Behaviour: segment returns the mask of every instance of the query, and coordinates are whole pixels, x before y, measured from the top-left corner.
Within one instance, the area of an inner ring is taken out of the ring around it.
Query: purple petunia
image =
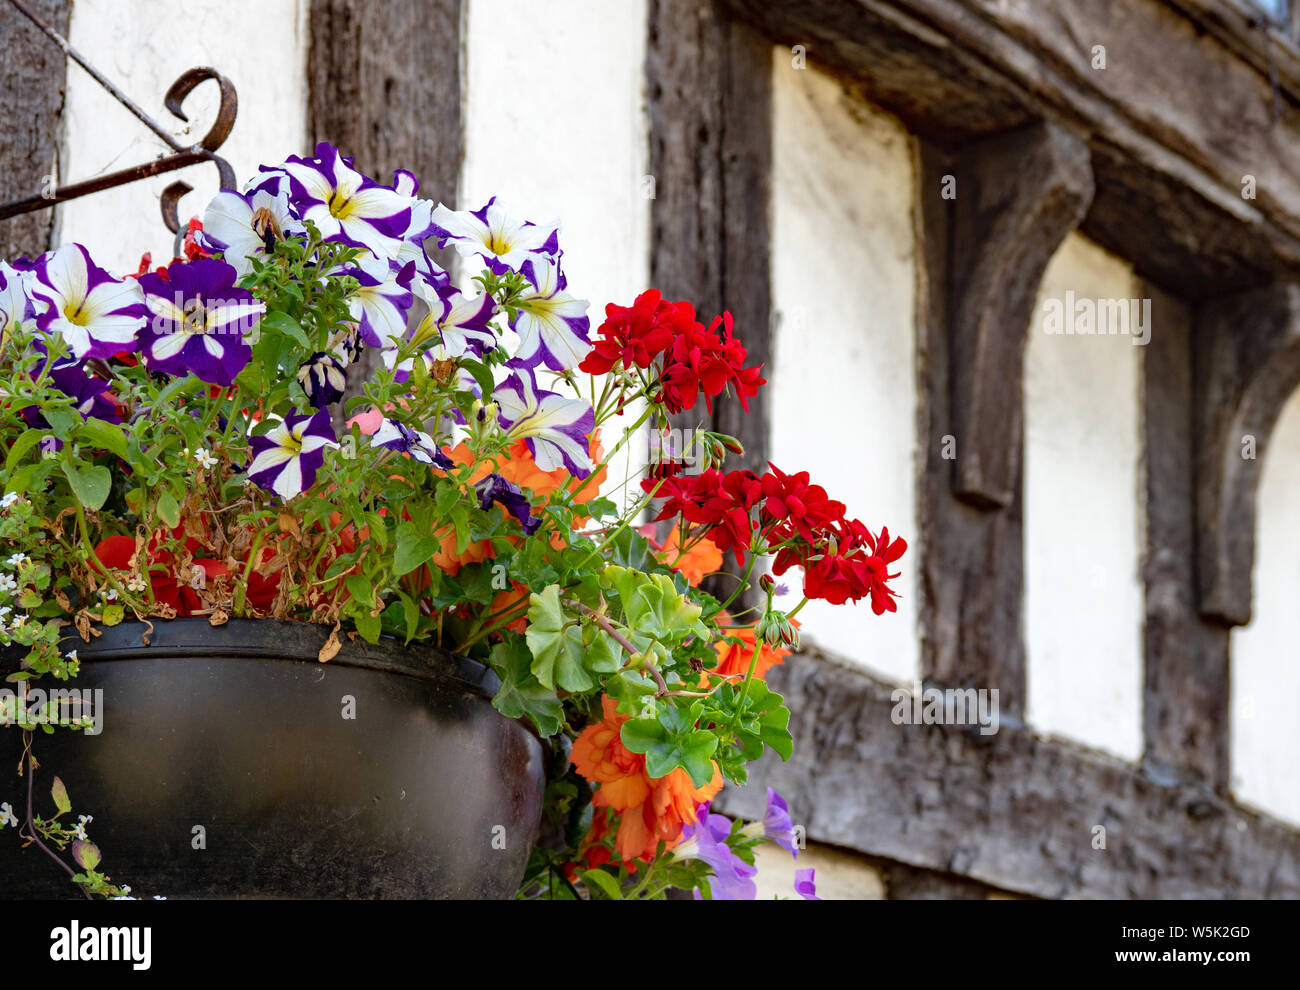
[[[377,431],[371,435],[371,445],[383,447],[405,453],[422,462],[446,470],[453,468],[454,463],[440,448],[429,434],[414,429],[394,419],[385,418]]]
[[[135,349],[136,336],[144,325],[146,313],[140,287],[134,279],[118,280],[94,264],[85,248],[79,244],[68,244],[39,258],[32,269],[33,278],[28,284],[29,293],[35,305],[37,326],[45,333],[63,337],[77,359],[106,358]]]
[[[212,259],[200,259],[188,262],[174,261],[167,270],[167,278],[150,272],[139,279],[151,317],[140,335],[141,354],[150,370],[181,376],[191,372],[202,381],[228,387],[251,358],[251,349],[244,339],[257,325],[264,311],[263,304],[254,300],[250,292],[235,287],[236,271],[231,265]]]
[[[121,422],[121,415],[117,406],[105,396],[111,388],[109,383],[87,373],[79,363],[73,360],[66,360],[56,363],[50,370],[47,381],[62,393],[74,400],[73,408],[86,420],[93,418],[115,423]],[[48,429],[50,425],[37,406],[28,406],[19,411],[29,427],[33,429]],[[47,359],[43,359],[36,366],[33,373],[39,376]],[[39,351],[44,352],[44,345],[38,342],[34,345]]]
[[[525,439],[539,468],[547,472],[563,467],[579,479],[591,474],[592,467],[589,455],[589,436],[594,427],[594,412],[589,404],[579,399],[568,399],[556,393],[538,389],[530,371],[524,368],[498,385],[492,395],[500,408],[500,420],[510,440]]]
[[[796,893],[805,900],[822,900],[816,895],[815,868],[808,868],[795,870],[795,881],[794,888]]]
[[[297,379],[313,408],[322,409],[341,399],[347,386],[346,366],[345,361],[334,353],[317,352],[301,365],[297,373]]]
[[[392,346],[391,341],[405,333],[407,326],[406,317],[414,298],[410,287],[417,267],[413,261],[401,266],[387,259],[365,254],[360,257],[354,265],[331,273],[336,276],[353,276],[360,284],[360,288],[349,300],[351,315],[360,328],[362,342],[373,347]]]
[[[713,875],[709,885],[712,900],[751,900],[757,897],[757,887],[753,878],[758,869],[746,863],[736,855],[726,843],[731,830],[731,821],[726,816],[709,814],[709,802],[699,804],[696,810],[696,821],[683,827],[680,840],[671,853],[673,859],[697,859],[704,862],[712,869]],[[702,899],[698,889],[695,899]]]
[[[590,321],[586,314],[588,302],[574,297],[566,291],[567,281],[560,270],[558,260],[547,258],[531,258],[523,263],[521,271],[533,288],[518,297],[515,317],[511,324],[520,337],[519,347],[511,363],[516,366],[533,367],[541,363],[557,372],[577,367],[592,349],[589,337]]]
[[[537,255],[554,255],[558,249],[558,225],[554,223],[539,225],[510,218],[494,196],[480,210],[456,212],[440,204],[432,213],[433,232],[439,239],[439,246],[445,248],[451,243],[462,257],[482,256],[491,270],[500,275],[510,270],[520,271],[525,260]]]
[[[32,276],[27,272],[19,270],[0,261],[0,335],[4,334],[16,326],[31,321],[34,315],[34,308],[28,290],[28,282]]]
[[[396,258],[411,220],[411,212],[414,202],[411,194],[399,190],[410,189],[409,173],[398,173],[398,188],[384,186],[353,168],[353,159],[342,157],[335,146],[322,142],[317,145],[314,158],[290,156],[282,167],[290,181],[289,201],[303,221],[313,223],[327,240],[338,240],[368,249],[378,257],[389,259]]]
[[[743,831],[747,836],[772,841],[784,848],[797,858],[799,850],[796,844],[797,837],[787,805],[779,793],[769,787],[767,791],[767,806],[763,819],[752,823],[744,827]]]
[[[198,238],[205,246],[221,253],[223,260],[234,267],[240,277],[251,271],[253,258],[264,256],[273,250],[274,242],[287,236],[305,233],[305,227],[289,205],[287,192],[277,188],[282,184],[278,177],[262,177],[258,186],[243,194],[230,190],[220,191],[207,206]]]
[[[324,447],[338,447],[328,411],[323,409],[311,414],[298,414],[292,408],[286,418],[270,417],[274,424],[270,432],[250,437],[250,443],[254,456],[247,469],[248,478],[262,489],[275,493],[287,502],[310,488],[324,462]]]
[[[492,473],[483,478],[475,487],[479,494],[480,508],[486,511],[494,501],[499,503],[520,522],[526,534],[531,535],[540,527],[542,519],[531,515],[529,501],[520,488],[496,473]]]

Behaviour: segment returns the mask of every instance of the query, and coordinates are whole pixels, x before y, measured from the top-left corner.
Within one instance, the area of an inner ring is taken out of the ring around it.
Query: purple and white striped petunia
[[[324,447],[338,447],[327,408],[311,414],[299,414],[292,408],[286,418],[268,417],[275,423],[268,433],[250,436],[250,443],[254,456],[247,469],[248,478],[261,488],[278,495],[287,502],[311,488],[324,461]]]
[[[290,202],[304,221],[312,222],[326,240],[339,240],[368,249],[377,256],[390,259],[396,257],[410,222],[414,198],[391,187],[384,186],[354,169],[351,158],[343,158],[335,146],[322,142],[317,145],[315,158],[290,156],[282,167],[290,178]],[[397,181],[406,189],[410,185],[400,174]]]
[[[224,261],[234,267],[240,278],[252,270],[252,259],[270,253],[276,241],[286,236],[305,233],[305,227],[290,207],[287,192],[275,190],[276,181],[273,177],[262,182],[272,188],[256,188],[245,194],[226,189],[218,193],[208,205],[203,218],[203,228],[197,237],[206,248],[220,252]]]
[[[394,419],[385,418],[377,431],[371,435],[371,445],[387,448],[408,454],[413,458],[424,463],[446,470],[453,468],[455,463],[444,453],[429,434],[414,429]]]
[[[94,264],[85,248],[79,244],[69,244],[39,258],[33,268],[28,290],[35,304],[37,325],[45,333],[62,336],[77,359],[106,358],[134,350],[137,334],[144,325],[146,312],[140,287],[134,279],[118,280]]]
[[[526,535],[534,534],[542,523],[541,517],[532,517],[530,503],[519,487],[493,472],[474,485],[479,495],[479,507],[485,511],[495,502],[500,504],[520,522]]]
[[[768,804],[763,819],[749,824],[742,830],[745,835],[774,842],[791,853],[797,859],[799,851],[796,842],[796,835],[786,803],[779,793],[769,787],[767,791]]]
[[[414,284],[415,291],[427,305],[429,311],[411,333],[409,339],[418,343],[423,348],[420,354],[426,362],[453,360],[469,353],[481,357],[496,346],[497,338],[489,324],[495,313],[495,302],[488,293],[472,298],[465,296],[449,284],[434,283],[418,278]],[[383,354],[385,366],[394,371],[396,381],[406,381],[415,358],[406,358],[399,364],[395,364],[399,347],[389,342]]]
[[[822,900],[816,893],[815,874],[815,868],[796,869],[794,888],[796,893],[805,900]]]
[[[214,259],[199,259],[189,262],[175,261],[169,266],[167,279],[153,272],[139,277],[151,318],[140,334],[141,353],[149,369],[179,376],[192,373],[202,381],[228,387],[251,359],[251,348],[244,338],[256,328],[265,306],[253,299],[252,293],[234,286],[237,274],[233,266]]]
[[[590,322],[586,314],[589,302],[572,297],[566,290],[567,282],[560,270],[558,259],[534,258],[524,261],[521,272],[533,286],[533,292],[526,292],[518,298],[515,320],[510,324],[519,336],[519,347],[511,363],[515,366],[533,367],[544,362],[551,370],[562,371],[576,367],[587,355],[592,347],[588,337]]]
[[[585,478],[592,470],[589,454],[589,436],[594,427],[594,413],[590,405],[579,399],[568,399],[556,393],[538,389],[530,371],[525,370],[512,375],[496,386],[492,397],[500,407],[500,422],[511,440],[525,439],[538,466],[546,472],[563,467],[576,477]]]
[[[493,196],[483,208],[473,211],[452,211],[440,203],[432,214],[434,232],[443,248],[453,243],[461,257],[482,256],[490,268],[499,275],[509,270],[519,271],[526,260],[534,255],[553,255],[558,249],[558,224],[551,223],[540,225],[511,218]]]
[[[736,855],[725,842],[731,831],[731,821],[726,816],[709,814],[709,802],[697,805],[695,822],[684,826],[680,841],[672,848],[671,857],[675,860],[696,859],[706,863],[713,871],[709,885],[712,900],[751,900],[757,897],[757,887],[753,878],[758,869],[746,863]],[[703,899],[697,889],[695,895],[696,899]]]
[[[35,311],[29,292],[28,283],[32,277],[29,272],[16,269],[5,263],[0,261],[0,337],[24,323],[31,322]]]
[[[322,409],[342,398],[347,384],[346,365],[343,359],[333,353],[317,352],[299,367],[296,378],[313,408]]]
[[[413,302],[411,283],[415,273],[415,262],[409,262],[400,267],[386,258],[379,258],[371,254],[363,254],[354,265],[331,273],[336,276],[353,276],[360,284],[360,288],[349,300],[350,313],[360,327],[362,341],[369,346],[378,347],[391,346],[391,338],[400,338],[407,328],[407,314]]]

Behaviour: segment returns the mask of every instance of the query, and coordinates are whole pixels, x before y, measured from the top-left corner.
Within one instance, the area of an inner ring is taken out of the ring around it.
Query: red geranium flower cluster
[[[731,313],[716,317],[707,329],[695,319],[695,312],[690,303],[664,301],[658,290],[651,289],[638,296],[632,307],[606,306],[606,321],[597,329],[600,336],[579,369],[592,374],[607,374],[616,364],[647,369],[657,366],[655,377],[659,389],[655,396],[672,414],[693,408],[701,391],[711,412],[713,399],[731,384],[747,412],[749,399],[765,381],[761,376],[761,366],[744,367],[748,350],[734,337]]]
[[[778,576],[794,565],[804,568],[804,595],[838,604],[870,596],[873,612],[896,611],[896,595],[886,582],[899,575],[888,568],[906,552],[906,540],[891,538],[886,527],[877,537],[860,520],[845,518],[846,505],[828,497],[823,487],[810,483],[807,471],[789,475],[769,463],[769,470],[760,476],[746,470],[725,473],[715,469],[696,475],[645,479],[641,485],[647,493],[659,485],[657,494],[666,500],[657,520],[678,517],[706,532],[720,550],[731,550],[738,564],[753,541],[756,508],[763,546],[777,549],[772,571]]]

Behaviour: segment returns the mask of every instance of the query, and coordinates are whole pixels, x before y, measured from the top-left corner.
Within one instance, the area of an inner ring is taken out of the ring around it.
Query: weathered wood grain
[[[65,95],[67,66],[64,54],[30,22],[7,3],[0,7],[0,111],[0,202],[28,197],[56,187],[58,172],[59,120]],[[53,210],[43,210],[0,222],[0,258],[9,259],[24,255],[34,256],[48,249],[53,221]],[[31,0],[32,10],[66,38],[71,7],[71,0]]]
[[[982,737],[976,729],[937,725],[895,725],[889,687],[824,657],[800,654],[768,673],[770,685],[784,695],[793,713],[794,756],[788,764],[769,754],[754,766],[749,787],[724,791],[718,802],[728,813],[745,817],[762,816],[765,786],[775,787],[788,801],[794,822],[805,826],[809,840],[832,843],[915,866],[958,874],[1005,890],[1049,898],[1300,898],[1300,833],[1218,797],[1211,790],[1037,735],[1006,718],[996,734]],[[1094,848],[1098,825],[1105,829],[1105,849]]]
[[[1230,693],[1228,629],[1201,616],[1196,601],[1197,542],[1195,456],[1192,361],[1193,314],[1188,306],[1147,283],[1140,294],[1152,300],[1152,336],[1141,352],[1141,397],[1146,520],[1142,564],[1144,588],[1144,751],[1146,761],[1174,773],[1192,773],[1220,793],[1226,793],[1230,782]]]
[[[1197,568],[1201,612],[1228,625],[1247,625],[1251,615],[1257,489],[1271,434],[1283,405],[1300,383],[1300,284],[1292,283],[1231,295],[1202,304],[1197,313],[1194,359],[1195,389],[1192,405],[1196,434],[1198,551]]]
[[[421,3],[375,3],[364,0],[312,0],[310,10],[308,130],[313,144],[327,140],[355,159],[356,168],[382,182],[390,182],[394,169],[410,170],[421,183],[419,196],[455,205],[463,150],[460,68],[461,0],[431,0]],[[344,401],[359,392],[359,385],[379,366],[379,353],[369,349],[349,372],[349,388]],[[445,265],[450,259],[439,255],[438,260]]]

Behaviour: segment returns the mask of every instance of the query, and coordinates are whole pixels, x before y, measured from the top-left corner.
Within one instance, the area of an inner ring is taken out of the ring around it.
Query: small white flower
[[[79,815],[79,822],[83,824],[89,823],[93,821],[93,816],[89,815]]]
[[[10,627],[14,632],[22,628],[27,620],[27,616],[24,614],[18,614],[13,619]]]
[[[130,577],[127,582],[127,589],[136,593],[141,593],[145,591],[146,583],[142,576],[137,574]]]
[[[78,661],[78,655],[76,649],[70,651],[65,655],[68,660],[74,661]]]
[[[7,574],[0,574],[0,594],[6,594],[11,592],[17,588],[17,581],[11,576]]]
[[[20,552],[12,555],[6,561],[8,564],[16,569],[20,568],[26,561],[31,560],[28,556]]]
[[[2,497],[0,497],[0,508],[8,508],[20,498],[17,492],[8,492]]]
[[[120,889],[124,895],[128,895],[131,893],[131,889],[128,885],[123,885]]]
[[[108,588],[108,589],[101,591],[101,597],[106,601],[112,601],[118,599],[118,593],[116,589],[112,588]]]
[[[0,620],[3,620],[5,616],[9,614],[13,610],[8,606],[0,606]]]
[[[195,459],[203,469],[211,469],[217,462],[217,458],[213,455],[205,448],[201,448],[194,453]]]
[[[154,895],[153,899],[156,900],[166,900],[166,897],[162,895]]]
[[[73,830],[73,834],[79,839],[86,842],[88,838],[84,824],[79,823]]]
[[[0,803],[0,827],[7,825],[16,827],[19,824],[17,819],[14,815],[11,806],[8,802]]]

